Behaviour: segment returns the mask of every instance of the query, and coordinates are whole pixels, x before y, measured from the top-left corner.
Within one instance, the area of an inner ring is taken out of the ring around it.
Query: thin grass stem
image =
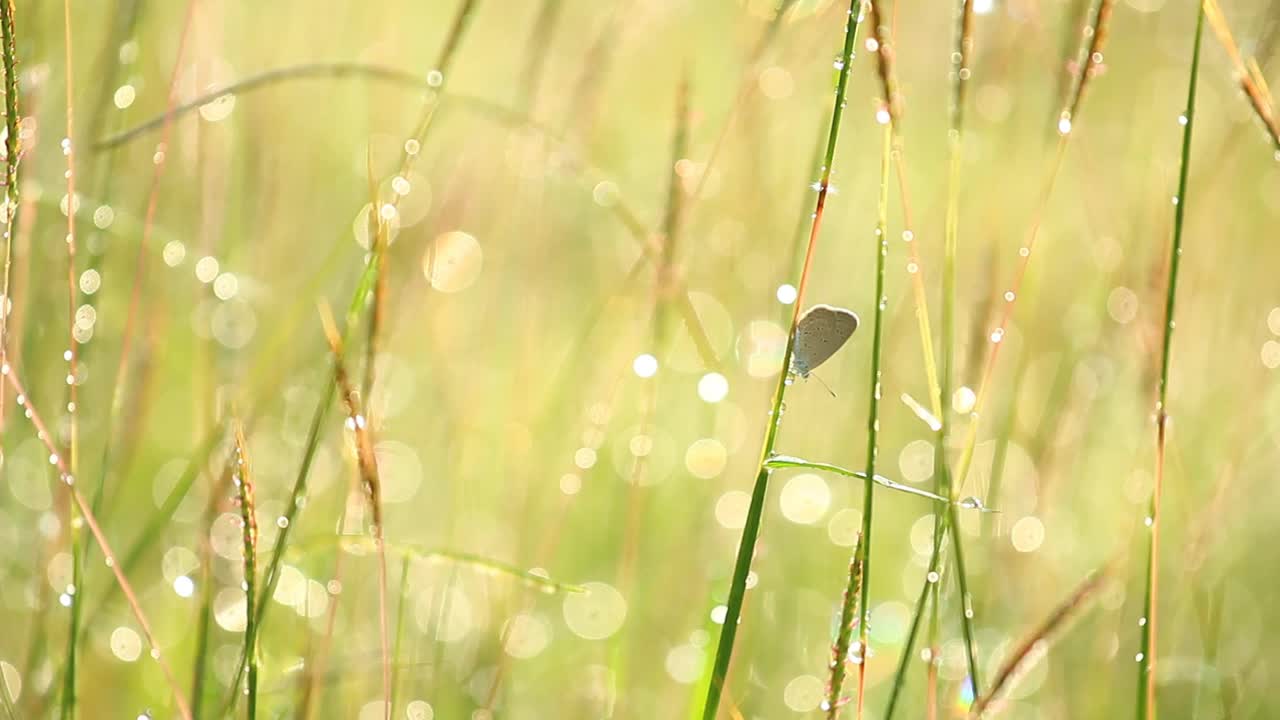
[[[234,424],[234,456],[232,464],[232,481],[237,490],[242,527],[244,588],[246,601],[246,621],[244,637],[244,652],[248,666],[246,698],[248,720],[255,720],[257,712],[259,664],[257,654],[256,622],[254,602],[256,583],[256,559],[258,532],[256,517],[255,491],[253,473],[243,424],[237,420]]]
[[[986,693],[976,698],[970,710],[970,717],[977,719],[993,715],[999,710],[998,701],[1043,654],[1054,637],[1059,634],[1070,621],[1084,611],[1110,577],[1111,565],[1109,564],[1091,574],[1040,623],[1036,628],[1013,647],[996,672],[991,685]]]
[[[829,663],[829,673],[826,698],[822,705],[828,720],[836,720],[844,701],[841,697],[841,689],[846,673],[849,647],[854,630],[855,614],[858,610],[864,577],[860,550],[864,537],[859,533],[855,538],[854,547],[849,566],[848,577],[842,599],[839,629]]]
[[[411,557],[405,553],[401,560],[401,576],[399,601],[397,606],[396,631],[392,653],[393,660],[396,668],[403,667],[403,661],[401,657],[404,629],[405,609],[410,600],[410,580]],[[394,712],[395,702],[399,692],[401,673],[395,671],[392,684],[390,697],[388,703]]]
[[[66,231],[65,242],[67,253],[67,349],[64,353],[67,369],[66,416],[68,432],[68,467],[73,478],[79,474],[79,431],[77,405],[78,363],[78,343],[75,336],[78,294],[76,266],[76,219],[77,203],[75,161],[74,100],[74,74],[70,0],[63,0],[63,23],[65,91],[65,136],[61,145],[66,161]],[[70,593],[66,669],[63,677],[61,719],[70,720],[76,716],[79,630],[85,593],[81,547],[81,521],[73,504],[68,504],[69,531],[72,565],[72,585],[74,592]]]
[[[4,193],[4,245],[3,278],[0,290],[0,363],[8,363],[8,343],[9,317],[13,303],[11,292],[11,270],[15,229],[19,205],[18,167],[21,155],[18,106],[19,94],[14,17],[15,9],[13,0],[0,0],[0,60],[4,72],[5,158]],[[6,411],[4,384],[0,382],[0,430],[3,430]]]
[[[881,11],[882,1],[870,2],[869,20],[874,34],[878,75],[881,83],[882,105],[877,111],[876,119],[889,127],[892,133],[891,154],[896,171],[903,218],[903,239],[908,249],[907,273],[911,280],[916,319],[929,394],[929,406],[935,419],[943,413],[925,282],[924,267],[915,233],[906,173],[905,152],[905,141],[902,131],[902,104],[894,65],[895,44],[894,37],[896,29],[888,27]]]
[[[191,720],[190,706],[177,683],[169,664],[163,659],[159,645],[133,588],[121,570],[109,543],[88,503],[75,485],[75,477],[70,473],[65,454],[59,452],[53,443],[53,436],[29,397],[14,368],[6,363],[0,367],[0,373],[21,400],[20,405],[30,412],[30,419],[37,432],[37,436],[49,451],[51,464],[59,471],[59,484],[66,487],[84,522],[88,527],[127,601],[144,638],[151,649],[151,655],[161,669],[171,690],[179,715],[186,720]]]
[[[343,360],[340,354],[333,359],[335,372],[331,373],[311,420],[301,462],[284,514],[284,522],[268,560],[262,591],[257,599],[259,623],[261,628],[265,612],[278,582],[283,555],[291,536],[290,531],[306,499],[307,481],[319,443],[320,435],[338,386],[336,370]],[[449,68],[478,0],[464,0],[457,11],[434,70],[439,76],[435,95],[428,98],[414,136],[405,143],[399,173],[404,177],[420,152],[449,72]],[[358,323],[359,313],[377,282],[378,258],[371,258],[360,277],[347,308],[347,322],[340,336],[339,347],[344,347]],[[385,553],[380,553],[380,571],[385,579]],[[243,657],[234,676],[237,684],[244,667]],[[390,695],[389,670],[384,681],[386,695]],[[233,708],[237,696],[232,692],[228,705]],[[259,83],[266,82],[272,78],[260,78]],[[166,115],[173,115],[172,108]]]
[[[888,302],[885,287],[885,270],[888,253],[888,201],[890,170],[892,163],[892,128],[886,124],[884,130],[877,226],[875,232],[876,276],[873,319],[873,337],[868,408],[866,475],[875,478],[878,455],[879,409],[882,392],[882,354],[884,315]],[[874,494],[873,483],[865,483],[862,520],[861,570],[864,575],[860,589],[860,616],[858,620],[861,660],[858,664],[858,686],[855,718],[862,720],[866,687],[866,670],[870,657],[867,617],[870,599],[871,550]]]
[[[826,202],[845,103],[845,96],[854,53],[857,32],[862,16],[860,0],[851,0],[845,27],[844,44],[837,63],[840,70],[834,101],[825,157],[804,262],[797,285],[797,291],[792,317],[774,394],[748,510],[739,544],[722,627],[703,710],[703,720],[715,720],[726,682],[757,539],[762,520],[765,497],[771,471],[765,464],[773,452],[781,419],[786,389],[790,383],[790,365],[794,349],[796,330],[802,309]]]
[[[1146,584],[1143,603],[1144,607],[1139,658],[1139,686],[1135,717],[1141,720],[1154,720],[1157,715],[1156,688],[1156,672],[1158,644],[1159,557],[1161,493],[1164,481],[1169,413],[1167,404],[1174,331],[1178,279],[1181,265],[1192,138],[1205,11],[1202,5],[1198,11],[1189,78],[1182,137],[1178,187],[1175,199],[1174,222],[1169,259],[1163,330],[1161,364],[1155,408],[1156,424],[1155,471],[1145,524],[1148,529]]]
[[[341,337],[327,307],[322,306],[321,318],[323,322],[326,337],[333,355],[333,369],[341,400],[346,411],[346,426],[354,433],[359,477],[370,509],[372,520],[370,529],[378,557],[379,623],[382,659],[384,718],[390,720],[391,677],[389,635],[387,607],[387,573],[385,545],[383,541],[385,528],[381,498],[381,483],[371,430],[361,404],[360,397],[351,382],[342,360],[344,353]]]

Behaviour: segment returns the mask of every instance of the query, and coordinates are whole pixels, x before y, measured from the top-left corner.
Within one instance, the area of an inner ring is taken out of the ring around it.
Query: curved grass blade
[[[1042,655],[1037,650],[1063,630],[1064,626],[1084,610],[1110,576],[1111,568],[1109,564],[1088,577],[1064,600],[1054,610],[1034,631],[1027,636],[1013,649],[997,671],[990,687],[984,694],[976,699],[970,711],[970,717],[975,719],[993,716],[1002,708],[994,704]]]
[[[539,574],[528,572],[510,564],[480,555],[444,549],[427,548],[419,544],[407,543],[397,543],[388,541],[384,543],[389,555],[419,562],[447,562],[470,567],[485,574],[510,578],[546,594],[585,592],[585,588],[574,584],[560,582]],[[293,546],[304,555],[323,549],[327,550],[336,545],[349,552],[376,552],[376,547],[372,539],[366,536],[326,536],[316,540]]]
[[[849,477],[867,480],[869,476],[864,472],[851,470],[833,464],[811,461],[797,457],[785,455],[774,455],[765,462],[764,466],[771,469],[782,468],[802,468],[825,471]],[[899,483],[881,475],[878,474],[871,476],[871,481],[888,489],[929,499],[939,503],[952,504],[952,502],[940,495]]]

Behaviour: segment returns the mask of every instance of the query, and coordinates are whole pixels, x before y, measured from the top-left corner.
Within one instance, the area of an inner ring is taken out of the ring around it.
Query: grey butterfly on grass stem
[[[834,355],[848,340],[859,325],[858,315],[849,310],[825,304],[817,304],[805,311],[798,322],[789,372],[802,378],[808,378],[812,371]]]

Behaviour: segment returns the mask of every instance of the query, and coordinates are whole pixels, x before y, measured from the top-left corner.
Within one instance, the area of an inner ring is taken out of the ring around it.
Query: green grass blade
[[[739,544],[722,627],[703,710],[703,720],[715,720],[728,673],[756,543],[759,533],[768,482],[771,470],[765,463],[772,456],[780,421],[786,389],[790,382],[789,368],[794,349],[795,331],[799,319],[827,196],[844,109],[846,92],[861,15],[861,2],[852,0],[847,15],[843,47],[836,64],[839,70],[824,164],[811,225],[808,247],[798,283],[793,314],[772,403],[766,432],[746,518]]]
[[[1154,720],[1157,715],[1156,680],[1156,662],[1158,650],[1159,550],[1161,493],[1164,475],[1168,420],[1167,395],[1171,362],[1178,280],[1181,262],[1192,139],[1195,115],[1196,92],[1200,63],[1202,34],[1205,16],[1204,9],[1200,5],[1197,14],[1182,135],[1178,189],[1175,197],[1174,226],[1172,235],[1164,313],[1161,362],[1156,405],[1156,464],[1153,488],[1148,502],[1147,529],[1147,568],[1141,627],[1141,648],[1138,657],[1138,695],[1134,716],[1140,720]]]

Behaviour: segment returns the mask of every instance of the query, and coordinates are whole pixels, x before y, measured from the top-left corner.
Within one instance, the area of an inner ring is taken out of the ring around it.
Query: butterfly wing
[[[804,377],[827,360],[844,345],[860,324],[857,315],[851,311],[819,303],[806,311],[798,323],[791,366],[792,372]]]

